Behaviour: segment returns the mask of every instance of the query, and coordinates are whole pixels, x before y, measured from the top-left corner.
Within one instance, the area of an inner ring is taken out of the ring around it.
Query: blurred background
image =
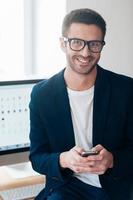
[[[60,49],[59,38],[61,35],[61,23],[66,13],[75,8],[85,8],[85,7],[93,9],[100,13],[105,19],[107,23],[106,45],[103,50],[99,64],[107,69],[133,77],[133,62],[132,58],[133,46],[133,22],[132,24],[133,14],[132,10],[133,4],[133,0],[127,0],[125,1],[117,0],[59,0],[55,1],[49,0],[0,0],[0,80],[5,80],[22,79],[26,77],[48,78],[66,66],[64,53]]]

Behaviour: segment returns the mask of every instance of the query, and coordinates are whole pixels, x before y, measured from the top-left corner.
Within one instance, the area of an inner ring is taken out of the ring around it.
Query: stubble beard
[[[70,63],[70,65],[69,65],[72,71],[73,71],[81,75],[87,75],[91,74],[94,69],[96,68],[97,64],[97,62],[95,62],[90,68],[89,66],[87,70],[87,66],[86,69],[82,69],[80,70],[79,68],[79,71],[77,66],[76,68],[76,65]]]
[[[92,73],[94,69],[95,69],[100,58],[100,56],[95,59],[96,58],[92,56],[92,55],[87,58],[88,57],[84,58],[84,57],[79,55],[77,56],[78,55],[73,55],[73,57],[70,57],[68,54],[66,57],[67,61],[67,65],[69,69],[76,73],[80,75],[85,75],[83,76],[87,75],[86,76]],[[83,63],[81,62],[80,64],[80,60],[84,59],[82,60],[87,59],[88,59],[88,65],[87,67],[87,63],[85,67],[85,63]]]

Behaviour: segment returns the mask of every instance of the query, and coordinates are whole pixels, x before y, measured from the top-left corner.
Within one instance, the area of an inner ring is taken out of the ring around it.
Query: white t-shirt
[[[93,108],[93,104],[94,90],[94,86],[90,88],[90,89],[82,91],[75,91],[68,88],[67,88],[69,99],[71,111],[72,120],[73,124],[75,139],[76,146],[82,147],[86,151],[92,148],[92,132]],[[99,180],[99,176],[95,174],[85,173],[74,173],[74,176],[86,183],[92,185],[96,187],[101,187],[100,181]]]

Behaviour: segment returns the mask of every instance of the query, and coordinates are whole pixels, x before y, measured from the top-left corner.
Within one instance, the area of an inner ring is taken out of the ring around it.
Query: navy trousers
[[[47,200],[109,200],[109,198],[106,193],[102,188],[98,188],[84,183],[78,179],[74,177],[73,177],[69,183],[54,191],[47,197]]]

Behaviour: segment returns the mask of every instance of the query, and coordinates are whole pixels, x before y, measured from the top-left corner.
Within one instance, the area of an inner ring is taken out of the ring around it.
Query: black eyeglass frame
[[[100,53],[101,52],[104,45],[106,44],[104,40],[91,40],[89,41],[77,38],[71,38],[63,37],[64,41],[65,42],[69,42],[69,47],[74,51],[82,51],[80,50],[85,49],[83,48],[87,45],[89,50],[94,53]],[[73,40],[77,40],[85,42],[84,43],[83,47],[81,49],[77,50],[73,49],[71,46],[71,41]],[[99,42],[101,45],[101,50],[99,51],[92,51],[90,47],[90,43],[92,42]]]

